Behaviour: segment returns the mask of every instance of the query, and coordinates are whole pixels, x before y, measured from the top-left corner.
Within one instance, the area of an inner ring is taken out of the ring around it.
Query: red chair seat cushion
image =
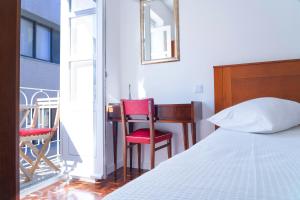
[[[128,142],[133,143],[150,144],[150,129],[139,129],[129,134],[131,135],[126,136],[127,143]],[[168,132],[158,131],[160,130],[155,130],[155,135],[154,142],[157,143],[162,141],[167,140],[172,138],[172,133]]]
[[[23,129],[19,130],[19,135],[24,137],[25,136],[31,136],[44,135],[49,133],[49,131],[50,133],[52,129],[50,128],[34,128],[32,129]]]

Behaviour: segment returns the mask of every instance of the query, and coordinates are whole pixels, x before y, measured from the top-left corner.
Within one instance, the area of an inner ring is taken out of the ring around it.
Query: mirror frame
[[[150,60],[145,60],[145,56],[144,39],[144,2],[148,1],[150,0],[140,0],[140,33],[141,53],[141,64],[144,65],[150,64],[161,63],[171,62],[180,61],[180,48],[179,29],[179,0],[173,0],[174,6],[173,16],[175,21],[175,28],[176,26],[175,35],[176,33],[175,42],[176,46],[175,47],[177,53],[176,53],[175,57],[158,59]]]

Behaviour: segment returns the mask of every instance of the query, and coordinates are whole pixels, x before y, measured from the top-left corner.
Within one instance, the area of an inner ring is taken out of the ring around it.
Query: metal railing
[[[59,97],[59,90],[55,90],[36,88],[20,87],[20,105],[30,106],[34,107],[34,104],[38,101],[43,101],[43,105],[40,109],[40,116],[37,118],[39,119],[37,125],[39,127],[50,127],[53,125],[55,116],[56,109],[53,106],[53,101],[58,101]],[[54,158],[58,158],[60,155],[60,141],[61,143],[60,137],[59,128],[57,132],[52,139],[45,155],[50,159]],[[21,128],[29,128],[31,125],[34,109],[32,108],[28,116],[25,120]],[[36,156],[32,150],[28,151],[30,149],[26,145],[22,149],[26,155],[34,159]],[[36,140],[32,143],[39,148],[42,146],[43,140]]]

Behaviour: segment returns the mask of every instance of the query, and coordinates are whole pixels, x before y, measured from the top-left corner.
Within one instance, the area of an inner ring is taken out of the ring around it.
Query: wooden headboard
[[[215,102],[215,112],[218,112],[226,108],[246,100],[261,97],[275,97],[293,100],[300,102],[300,59],[295,60],[290,60],[266,62],[233,65],[219,66],[214,66]]]

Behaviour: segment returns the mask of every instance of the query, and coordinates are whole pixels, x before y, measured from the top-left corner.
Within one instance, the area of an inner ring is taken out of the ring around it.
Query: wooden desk
[[[193,146],[196,142],[196,123],[201,120],[202,116],[202,106],[201,102],[196,102],[194,101],[189,104],[159,104],[155,105],[156,122],[161,123],[182,123],[183,141],[185,151],[189,147],[188,124],[191,124],[192,140]],[[117,169],[117,148],[118,126],[118,122],[121,122],[120,105],[118,104],[109,104],[107,111],[107,118],[109,122],[112,122],[113,132],[113,138],[114,160],[114,166],[115,174]],[[130,166],[132,169],[132,147],[130,150]]]

